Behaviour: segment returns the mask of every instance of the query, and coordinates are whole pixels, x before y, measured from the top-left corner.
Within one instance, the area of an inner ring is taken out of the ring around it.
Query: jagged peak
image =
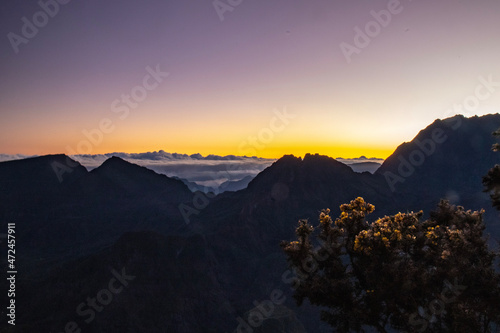
[[[192,193],[188,188],[181,180],[169,177],[163,174],[160,174],[146,167],[133,163],[127,161],[117,156],[112,156],[105,161],[97,168],[91,171],[91,174],[103,176],[106,178],[111,179],[115,182],[122,184],[135,184],[132,186],[138,186],[140,187],[147,183],[150,184],[156,184],[161,187],[166,182],[172,185],[178,186],[183,191],[187,193]]]
[[[331,163],[337,165],[344,165],[344,164],[329,156],[323,155],[316,153],[315,154],[307,153],[304,157],[303,162],[306,163],[312,163],[310,162],[317,163]]]
[[[479,151],[483,159],[491,153],[490,146],[495,141],[491,133],[500,126],[500,114],[496,113],[482,116],[476,116],[466,117],[462,115],[457,115],[443,119],[437,119],[432,123],[422,130],[409,142],[403,143],[397,147],[393,154],[390,155],[375,173],[380,175],[389,172],[397,174],[402,163],[406,165],[410,163],[409,169],[414,169],[413,164],[420,166],[424,161],[435,160],[442,160],[444,156],[455,156],[457,160],[464,162],[468,161],[468,156],[462,156],[463,153],[470,150]],[[426,170],[425,166],[414,168],[417,170]]]
[[[143,169],[144,171],[153,172],[155,172],[151,170],[136,164],[129,162],[121,158],[116,156],[112,156],[105,161],[97,168],[92,171],[96,172],[100,172],[102,170],[114,169],[125,170],[136,170]]]
[[[299,166],[322,165],[327,166],[338,167],[342,168],[347,167],[346,170],[351,169],[344,164],[331,157],[317,153],[311,154],[313,153],[306,153],[304,157],[305,158],[297,157],[293,155],[285,155],[272,165],[286,165],[293,166],[291,165]]]

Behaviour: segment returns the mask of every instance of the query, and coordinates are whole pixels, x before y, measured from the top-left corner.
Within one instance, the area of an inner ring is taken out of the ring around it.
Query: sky
[[[361,156],[387,158],[401,143],[411,140],[418,132],[436,119],[461,114],[470,116],[499,112],[500,106],[500,45],[498,41],[500,0],[389,0],[265,0],[175,1],[165,0],[5,1],[0,8],[0,154],[103,154],[113,152],[139,153],[163,150],[170,153],[195,154],[240,155],[278,158],[286,154],[318,153],[334,157],[352,158]]]

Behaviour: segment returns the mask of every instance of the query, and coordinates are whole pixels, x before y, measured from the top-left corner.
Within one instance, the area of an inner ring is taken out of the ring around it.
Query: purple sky
[[[278,158],[284,154],[322,153],[335,157],[374,156],[386,158],[401,142],[411,140],[420,130],[434,120],[458,113],[469,115],[499,112],[500,86],[487,91],[479,77],[500,82],[500,46],[498,42],[500,1],[373,1],[291,0],[257,1],[244,0],[220,17],[211,1],[72,1],[66,4],[25,44],[19,44],[17,54],[8,36],[10,32],[22,37],[23,16],[31,22],[41,8],[37,1],[8,1],[0,7],[0,41],[0,153],[15,154],[137,152],[159,150],[183,153],[253,155]],[[387,10],[389,5],[396,12],[385,26],[372,33],[369,44],[346,58],[341,49],[342,42],[355,46],[355,27],[362,29],[374,19],[371,11]],[[149,77],[150,90],[144,90],[144,79],[155,68],[170,73],[158,82]],[[134,90],[148,95],[130,107],[122,99],[123,94],[130,95]],[[112,105],[116,100],[122,111],[114,113]],[[276,115],[285,113],[291,116],[283,120]],[[468,110],[463,108],[465,101],[470,102]]]

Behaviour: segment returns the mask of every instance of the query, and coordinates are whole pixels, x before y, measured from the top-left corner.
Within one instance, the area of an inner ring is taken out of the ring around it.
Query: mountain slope
[[[151,195],[162,196],[162,199],[170,201],[181,202],[185,200],[189,200],[191,196],[191,192],[182,181],[165,176],[146,168],[126,161],[118,157],[112,157],[107,160],[99,167],[91,171],[91,174],[99,177],[101,181],[106,182],[112,186],[117,190],[126,192],[131,194],[142,195]]]
[[[192,202],[192,192],[181,182],[167,177],[117,158],[112,158],[90,173],[82,166],[65,155],[50,155],[30,159],[0,163],[0,206],[1,226],[5,231],[7,222],[15,222],[17,231],[24,236],[18,246],[20,254],[31,265],[26,271],[35,271],[40,267],[47,267],[59,261],[84,255],[110,244],[124,232],[136,230],[153,230],[169,233],[188,232],[178,207],[180,203]]]
[[[500,162],[500,154],[494,152],[490,149],[495,140],[491,133],[500,127],[500,114],[494,114],[481,117],[466,118],[460,115],[443,120],[437,120],[421,131],[411,142],[401,144],[374,174],[384,178],[386,186],[393,191],[393,196],[397,199],[398,209],[418,210],[423,209],[427,211],[435,206],[436,202],[441,198],[449,199],[452,203],[462,205],[469,209],[477,210],[483,208],[487,209],[485,216],[490,231],[497,233],[500,229],[496,226],[497,214],[490,209],[491,205],[488,194],[483,193],[482,178],[492,166]]]

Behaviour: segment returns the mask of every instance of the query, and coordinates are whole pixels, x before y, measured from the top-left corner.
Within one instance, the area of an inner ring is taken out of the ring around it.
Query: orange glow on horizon
[[[329,156],[333,158],[356,158],[361,156],[381,158],[385,159],[391,155],[402,139],[398,138],[372,139],[371,144],[358,135],[334,132],[324,129],[305,130],[310,127],[314,128],[313,124],[306,124],[306,118],[288,126],[286,131],[274,133],[268,138],[260,135],[261,127],[244,131],[228,124],[222,128],[213,126],[207,121],[204,127],[191,126],[187,131],[185,126],[161,126],[160,122],[154,126],[147,124],[138,124],[143,126],[134,127],[132,123],[128,124],[112,123],[116,126],[110,133],[98,132],[96,126],[92,127],[69,128],[65,127],[44,133],[37,138],[36,144],[32,144],[32,134],[26,131],[17,142],[4,141],[0,148],[0,153],[34,155],[59,154],[73,155],[86,154],[103,154],[116,152],[139,153],[163,150],[170,153],[188,154],[215,155],[257,156],[265,158],[278,159],[285,155],[291,155],[302,157],[309,153]]]
[[[361,156],[372,158],[372,157],[385,159],[393,153],[395,148],[389,147],[369,147],[353,146],[347,147],[312,146],[312,145],[276,147],[274,146],[266,147],[260,150],[254,149],[255,154],[246,154],[238,153],[238,148],[224,147],[199,147],[195,148],[184,145],[148,145],[140,143],[138,144],[129,144],[103,145],[96,147],[92,147],[91,151],[85,150],[78,150],[77,145],[68,145],[69,148],[57,147],[41,149],[16,149],[16,147],[0,153],[9,154],[41,155],[58,154],[64,154],[68,155],[79,154],[104,154],[116,152],[135,153],[139,153],[163,150],[169,153],[175,153],[192,155],[198,153],[204,156],[212,154],[223,156],[229,155],[244,156],[255,156],[263,158],[278,159],[286,155],[292,155],[303,158],[307,154],[316,154],[325,155],[334,158],[357,158]]]

